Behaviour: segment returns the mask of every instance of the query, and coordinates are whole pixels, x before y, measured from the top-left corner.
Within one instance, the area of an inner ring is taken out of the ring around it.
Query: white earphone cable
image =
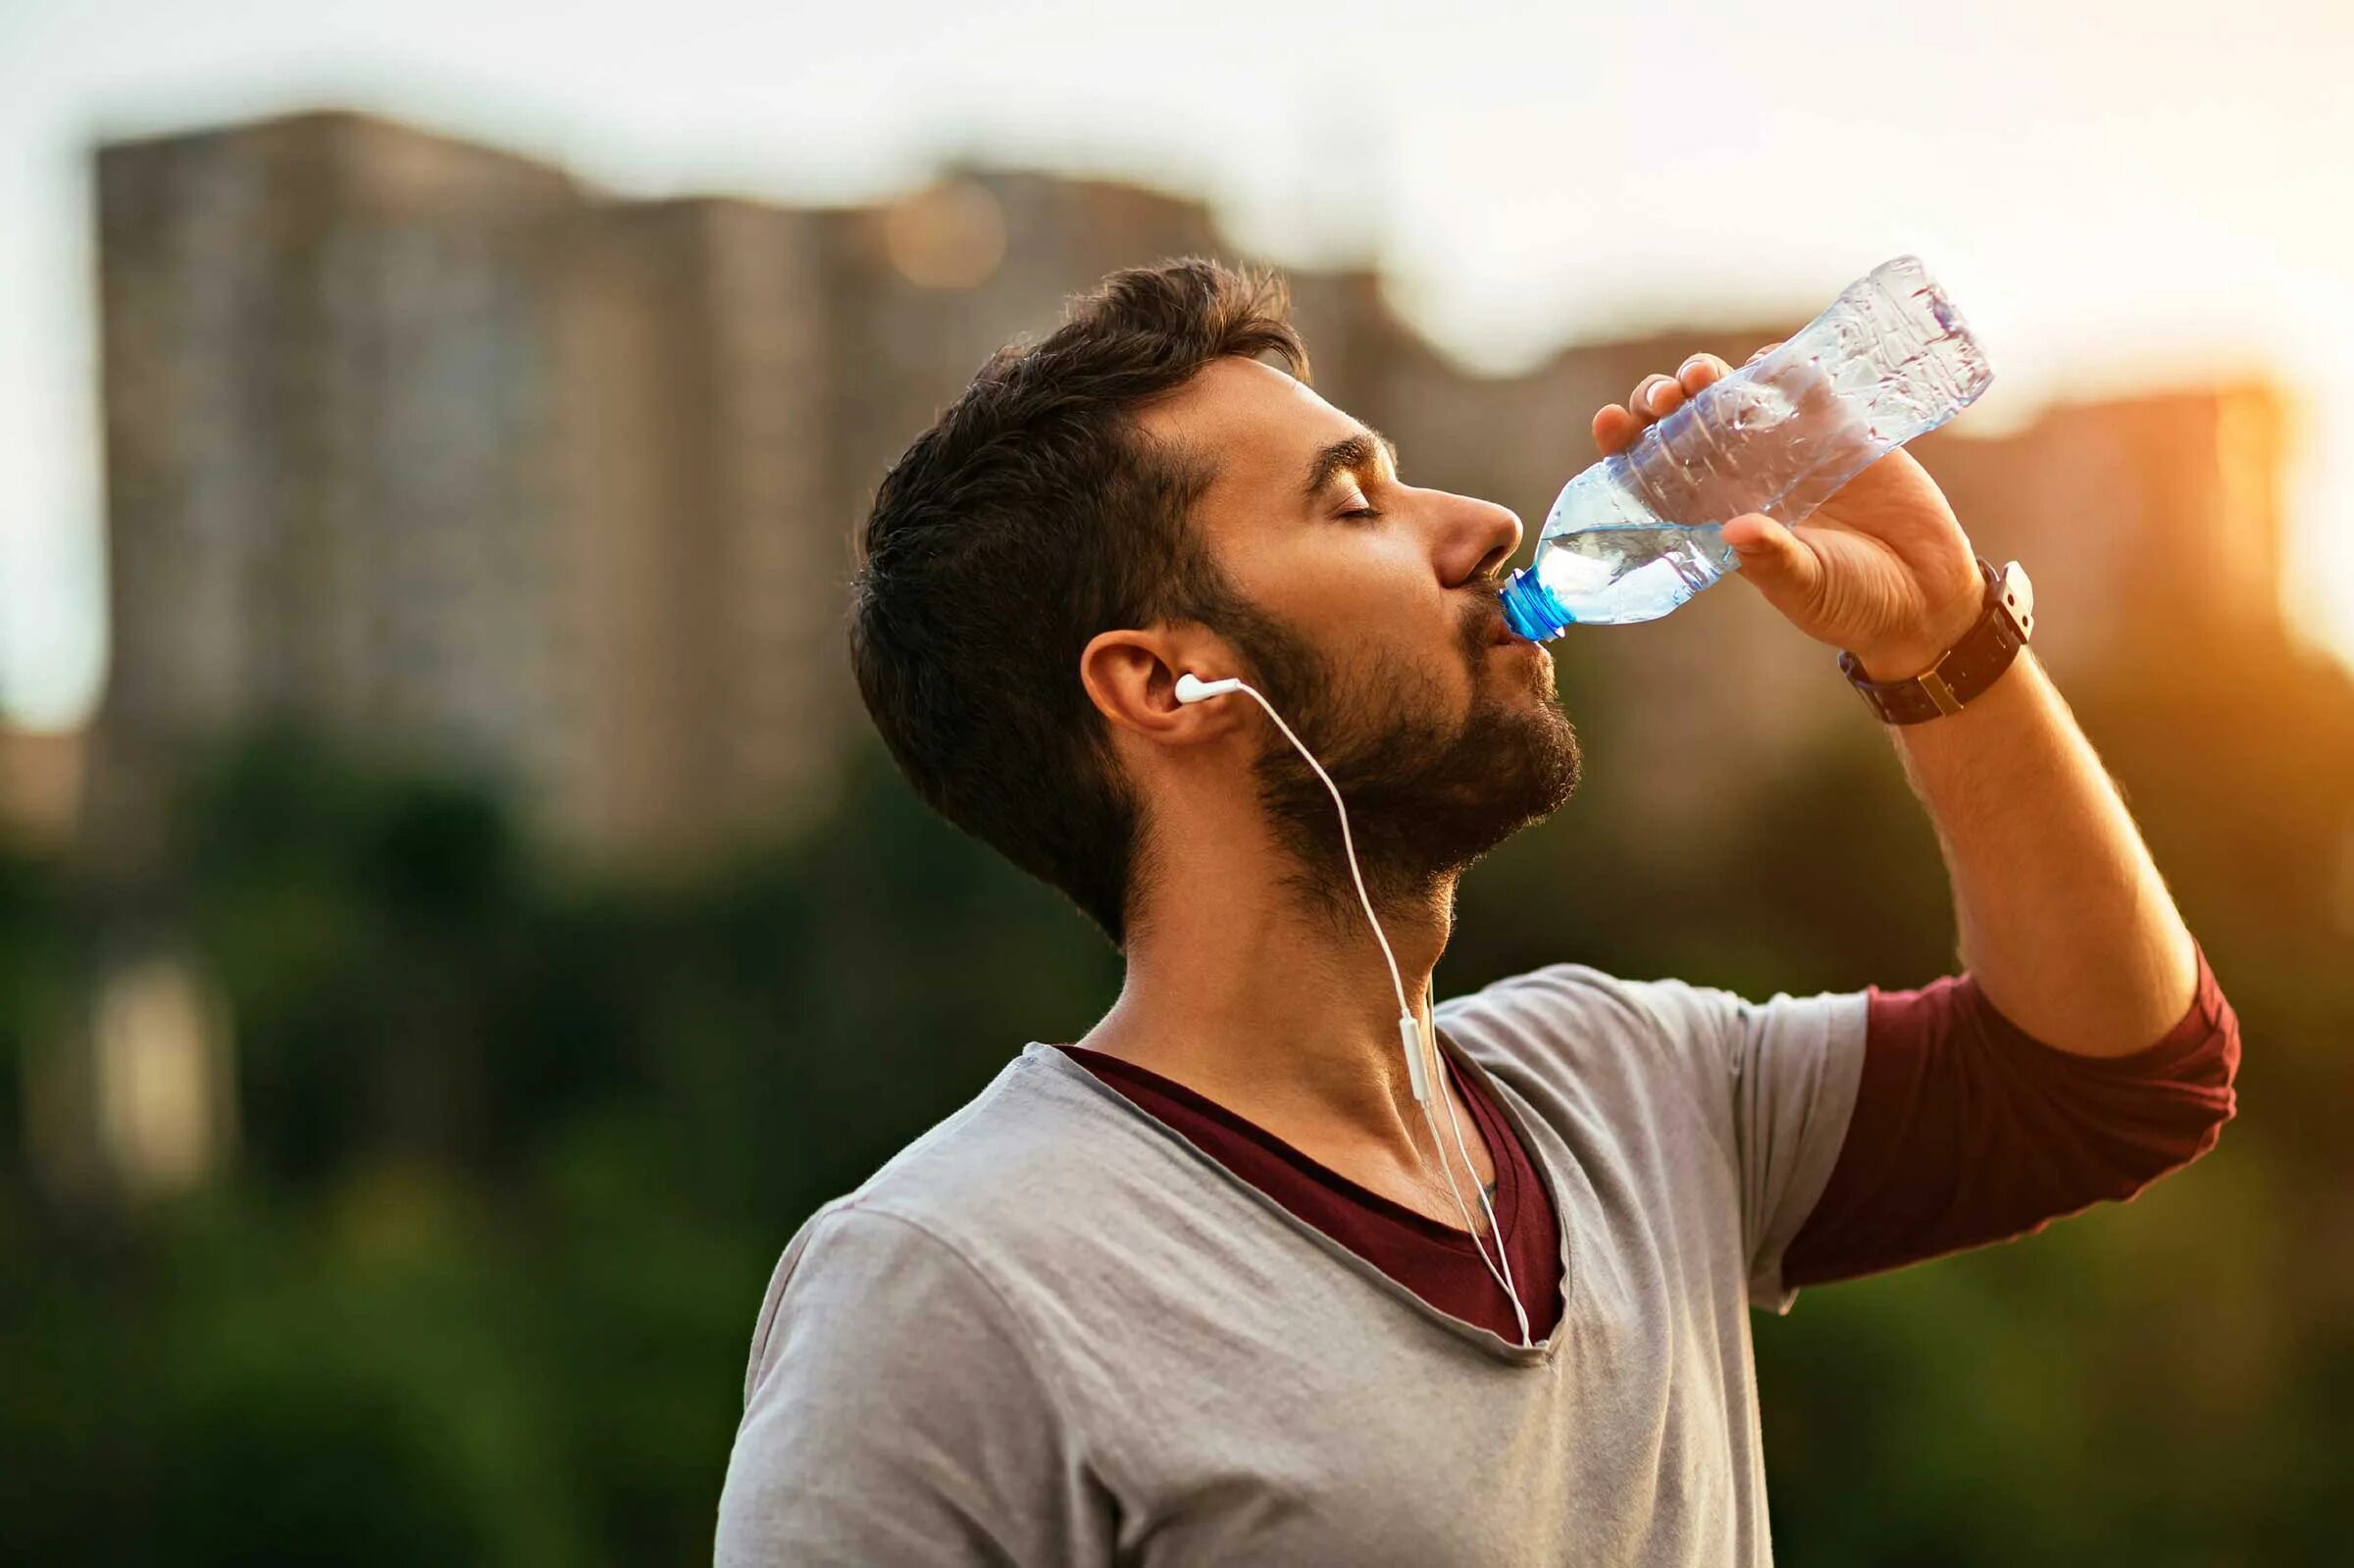
[[[1190,676],[1179,682],[1179,700],[1192,701],[1237,689],[1250,695],[1305,759],[1331,795],[1339,815],[1345,851],[1357,895],[1385,961],[1401,1010],[1401,1037],[1408,1051],[1409,1077],[1453,1201],[1477,1253],[1510,1304],[1525,1346],[1534,1346],[1529,1321],[1511,1277],[1503,1235],[1484,1188],[1480,1188],[1451,1098],[1446,1095],[1443,1063],[1436,1048],[1435,1028],[1426,1035],[1406,996],[1400,971],[1367,892],[1355,853],[1346,806],[1340,791],[1310,751],[1259,691],[1237,677],[1210,683]],[[1472,1176],[1497,1255],[1492,1259],[1458,1187],[1428,1099],[1432,1091],[1446,1100],[1448,1116],[1466,1174]],[[1425,1048],[1431,1057],[1427,1068],[1420,1054]]]
[[[1403,988],[1402,979],[1392,951],[1381,929],[1357,866],[1345,803],[1335,784],[1318,762],[1263,695],[1251,685],[1238,680],[1234,687],[1254,697],[1284,735],[1298,750],[1331,794],[1339,814],[1345,851],[1360,904],[1372,928],[1389,972],[1404,1020],[1412,1021],[1413,1015]]]
[[[1510,1302],[1525,1347],[1534,1345],[1528,1320],[1510,1279],[1509,1257],[1505,1257],[1505,1239],[1483,1189],[1479,1190],[1480,1205],[1488,1220],[1497,1254],[1493,1259],[1480,1239],[1477,1226],[1465,1204],[1444,1146],[1429,1100],[1423,1098],[1419,1103],[1450,1192],[1464,1229],[1482,1262]],[[1456,1124],[1457,1142],[1467,1174],[1477,1189],[1475,1169]],[[1450,1123],[1457,1121],[1451,1101],[1448,1108]]]
[[[1490,1235],[1495,1239],[1497,1256],[1502,1268],[1500,1281],[1510,1303],[1525,1345],[1534,1344],[1531,1328],[1513,1278],[1504,1233],[1486,1189],[1481,1186],[1478,1189],[1481,1208],[1488,1222]],[[1475,1177],[1475,1168],[1467,1149],[1452,1097],[1446,1100],[1449,1122],[1465,1170]],[[1443,1075],[1444,1067],[1437,1045],[1435,1028],[1435,993],[1426,987],[1426,1008],[1431,1014],[1430,1038],[1434,1065]],[[1434,1126],[1432,1133],[1434,1143],[1438,1136]]]

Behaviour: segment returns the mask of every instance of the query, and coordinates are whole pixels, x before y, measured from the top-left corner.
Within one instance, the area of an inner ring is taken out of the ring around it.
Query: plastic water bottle
[[[1512,575],[1502,595],[1511,629],[1531,639],[1550,640],[1571,624],[1624,625],[1663,617],[1739,565],[1720,535],[1723,522],[1756,511],[1795,525],[1883,453],[1946,422],[1984,392],[1993,377],[1983,348],[1916,256],[1888,261],[1844,291],[1827,311],[1769,354],[1706,388],[1666,418],[1647,427],[1633,445],[1571,479],[1551,508],[1531,566]]]

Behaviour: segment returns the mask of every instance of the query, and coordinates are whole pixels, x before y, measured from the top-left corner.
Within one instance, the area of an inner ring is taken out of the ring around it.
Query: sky
[[[742,0],[486,5],[481,0],[322,5],[316,0],[0,0],[0,718],[49,728],[85,718],[104,679],[105,619],[88,149],[96,142],[325,105],[356,106],[549,159],[620,193],[719,192],[821,204],[889,197],[957,157],[1144,179],[1211,199],[1235,241],[1291,265],[1376,260],[1401,310],[1469,367],[1516,370],[1571,340],[1665,324],[1811,314],[1881,259],[1920,253],[1990,347],[1998,383],[1955,428],[1996,430],[2049,401],[2264,375],[2295,400],[2288,609],[2309,633],[2354,660],[2354,386],[2330,382],[2354,358],[2354,9],[2338,0],[2245,0],[2237,5],[1992,0],[1939,7],[1825,0],[1411,5],[1373,0],[1189,0],[1183,7],[1074,0],[873,0],[851,6]],[[1563,479],[1592,459],[1583,430],[1562,431]]]

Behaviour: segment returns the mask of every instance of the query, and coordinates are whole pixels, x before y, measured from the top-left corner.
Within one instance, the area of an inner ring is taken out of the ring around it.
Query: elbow
[[[2235,1116],[2235,1104],[2227,1090],[2221,1104],[2205,1110],[2195,1122],[2175,1121],[2163,1138],[2153,1138],[2141,1144],[2116,1165],[2116,1190],[2106,1195],[2113,1201],[2128,1201],[2156,1183],[2190,1166],[2210,1153],[2220,1141],[2224,1125]]]
[[[2037,1066],[2033,1117],[2042,1127],[2037,1158],[2008,1179],[2021,1207],[2052,1218],[2102,1202],[2126,1202],[2155,1183],[2200,1160],[2218,1145],[2225,1126],[2237,1114],[2236,1079],[2241,1049],[2238,1020],[2202,960],[2199,991],[2179,1025],[2161,1040],[2126,1057],[2069,1059],[2041,1044],[2030,1053]]]
[[[2157,1181],[2202,1159],[2219,1144],[2225,1126],[2237,1115],[2236,1079],[2241,1052],[2239,1022],[2202,964],[2202,984],[2192,1014],[2203,1026],[2194,1037],[2178,1041],[2179,1059],[2171,1072],[2145,1086],[2150,1102],[2117,1167],[2123,1187],[2117,1197],[2129,1198]]]

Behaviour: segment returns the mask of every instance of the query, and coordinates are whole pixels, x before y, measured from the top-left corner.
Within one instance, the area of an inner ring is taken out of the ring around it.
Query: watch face
[[[2000,585],[2002,602],[2019,630],[2022,642],[2031,637],[2034,602],[2032,586],[2026,573],[2018,561],[2006,563]]]

